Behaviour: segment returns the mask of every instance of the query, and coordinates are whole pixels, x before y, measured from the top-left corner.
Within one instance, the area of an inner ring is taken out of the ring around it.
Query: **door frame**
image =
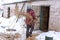
[[[49,30],[49,24],[50,12],[50,5],[48,6],[43,6],[45,5],[41,6],[40,5],[40,30],[42,30],[42,25],[43,17],[42,19],[43,15],[42,8],[41,7],[49,7],[48,19],[48,23],[47,26],[48,24],[48,29],[46,30]]]

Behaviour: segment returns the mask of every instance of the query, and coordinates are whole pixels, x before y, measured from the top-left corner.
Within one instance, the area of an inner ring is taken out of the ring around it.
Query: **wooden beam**
[[[19,2],[7,3],[1,5],[9,5],[13,4],[24,3],[28,3],[32,1],[21,1],[23,2]]]

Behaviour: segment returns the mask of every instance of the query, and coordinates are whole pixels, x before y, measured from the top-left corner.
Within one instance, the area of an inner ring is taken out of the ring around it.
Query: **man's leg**
[[[29,36],[29,31],[30,27],[31,26],[27,25],[26,37],[27,39]]]
[[[30,37],[32,37],[32,33],[34,29],[34,26],[31,26],[30,35]]]

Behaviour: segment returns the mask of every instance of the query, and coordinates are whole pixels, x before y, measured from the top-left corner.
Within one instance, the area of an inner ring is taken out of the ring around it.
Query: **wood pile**
[[[17,33],[15,35],[9,34],[0,33],[0,40],[19,40],[17,39],[21,37],[21,35]]]

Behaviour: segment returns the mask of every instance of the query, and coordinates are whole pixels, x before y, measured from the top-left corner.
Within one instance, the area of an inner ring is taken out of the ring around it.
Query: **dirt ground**
[[[35,37],[39,35],[37,34],[33,34],[32,37],[27,38],[26,40],[35,40]]]

